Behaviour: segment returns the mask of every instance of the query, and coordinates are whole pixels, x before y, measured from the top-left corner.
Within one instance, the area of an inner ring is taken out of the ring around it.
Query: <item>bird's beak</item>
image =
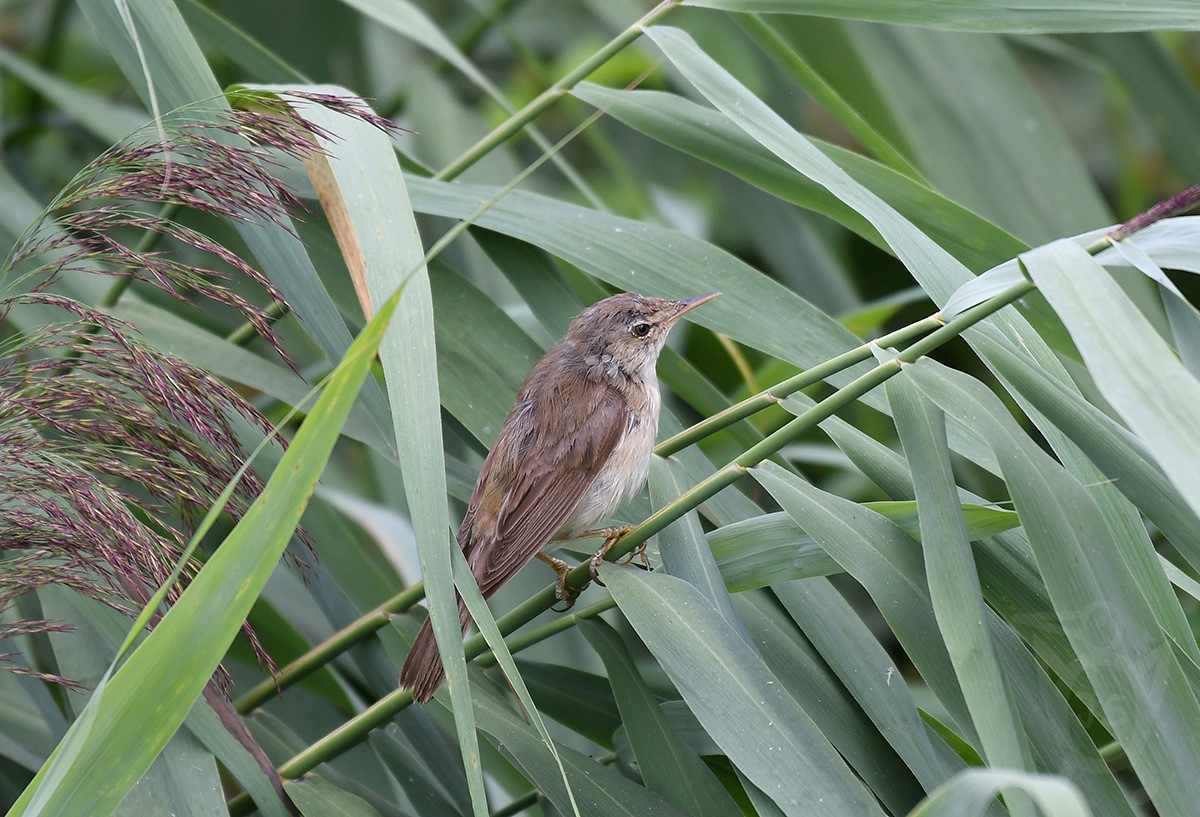
[[[670,319],[673,322],[684,314],[709,301],[722,294],[719,292],[712,292],[706,294],[676,301],[677,309]]]

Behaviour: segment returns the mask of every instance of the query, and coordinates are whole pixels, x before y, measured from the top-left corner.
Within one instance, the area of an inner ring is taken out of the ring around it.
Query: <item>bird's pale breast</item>
[[[617,444],[602,468],[558,533],[556,539],[569,538],[590,529],[613,514],[621,505],[636,494],[646,482],[658,425],[661,401],[657,380],[652,377],[642,382],[635,399],[644,400],[647,410],[630,412],[631,419],[621,440]]]

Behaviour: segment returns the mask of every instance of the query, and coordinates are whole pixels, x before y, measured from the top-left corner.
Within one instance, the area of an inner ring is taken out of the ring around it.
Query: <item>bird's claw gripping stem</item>
[[[600,564],[604,561],[605,557],[617,543],[622,538],[633,529],[632,526],[606,528],[590,532],[584,535],[605,536],[605,541],[589,560],[589,572],[591,579],[601,586],[605,586],[604,582],[599,578],[598,572]],[[639,548],[644,559],[646,559],[644,542]],[[630,553],[631,558],[638,552]]]
[[[555,594],[557,599],[564,602],[565,606],[561,608],[551,608],[556,612],[565,612],[571,609],[582,589],[574,589],[567,586],[566,581],[573,566],[562,560],[539,552],[536,557],[550,566],[555,572],[557,579]]]
[[[604,537],[604,542],[589,560],[589,582],[594,581],[601,586],[605,586],[598,574],[599,567],[613,547],[631,530],[633,526],[621,526],[588,531],[574,538],[580,539]],[[537,558],[552,567],[557,577],[555,596],[566,605],[561,608],[551,608],[556,612],[566,612],[572,608],[577,598],[587,585],[577,589],[567,586],[568,575],[573,568],[569,563],[544,553],[538,553]],[[621,563],[627,564],[639,557],[646,570],[651,569],[645,543],[640,543]]]

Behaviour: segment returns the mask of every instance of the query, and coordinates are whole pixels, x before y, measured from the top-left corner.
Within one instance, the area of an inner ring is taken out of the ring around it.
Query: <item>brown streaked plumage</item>
[[[553,542],[575,538],[612,513],[645,484],[657,429],[660,401],[655,365],[672,325],[681,315],[718,295],[713,293],[684,300],[670,300],[625,293],[602,300],[580,313],[572,322],[565,338],[537,362],[519,390],[517,399],[481,469],[457,538],[484,597],[489,597],[537,555],[554,547]],[[414,701],[426,702],[441,684],[445,674],[428,620],[420,630],[399,677],[401,687],[413,687]],[[559,573],[559,595],[571,602],[562,582],[567,566],[562,561],[542,556]],[[464,632],[470,618],[460,598],[459,617]]]

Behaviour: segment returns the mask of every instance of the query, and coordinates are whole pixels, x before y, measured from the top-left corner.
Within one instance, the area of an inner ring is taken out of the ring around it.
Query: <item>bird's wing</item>
[[[485,459],[480,469],[465,513],[456,536],[459,545],[468,555],[471,551],[470,536],[490,473],[494,457],[499,449],[499,440],[497,438]]]
[[[587,420],[576,427],[563,425],[561,412],[533,404],[523,439],[511,450],[519,452],[509,464],[490,464],[491,477],[497,476],[498,468],[512,469],[511,487],[500,506],[494,529],[496,535],[488,541],[472,541],[470,551],[474,551],[471,564],[482,593],[487,596],[508,580],[539,552],[567,520],[625,433],[627,426],[626,402],[612,389],[597,383],[581,383],[570,399],[588,404],[589,411],[578,413]]]

